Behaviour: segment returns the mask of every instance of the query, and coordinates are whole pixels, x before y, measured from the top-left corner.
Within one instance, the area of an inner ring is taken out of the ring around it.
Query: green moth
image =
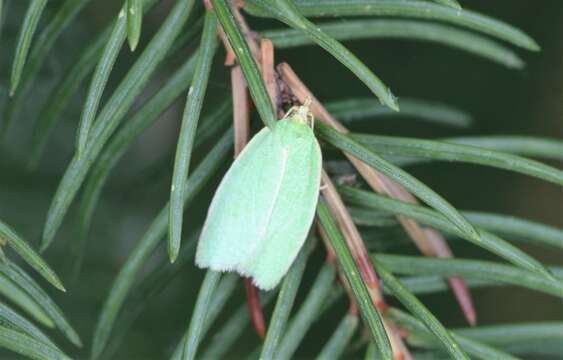
[[[291,109],[272,129],[264,128],[252,138],[225,175],[214,196],[199,241],[196,256],[196,264],[202,268],[209,268],[216,271],[234,271],[251,278],[256,286],[265,290],[273,289],[286,273],[303,245],[313,221],[319,193],[322,159],[320,147],[309,124],[313,119],[306,105]]]

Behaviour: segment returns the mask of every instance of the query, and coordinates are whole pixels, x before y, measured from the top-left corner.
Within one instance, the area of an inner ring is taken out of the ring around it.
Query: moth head
[[[300,123],[305,124],[313,128],[314,124],[314,117],[310,109],[311,102],[311,98],[307,97],[304,102],[301,106],[295,106],[290,109],[284,117],[285,118],[292,117],[293,120]]]

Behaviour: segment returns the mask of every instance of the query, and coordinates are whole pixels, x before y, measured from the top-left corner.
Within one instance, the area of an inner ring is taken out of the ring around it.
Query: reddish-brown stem
[[[354,259],[358,267],[363,280],[367,287],[373,302],[377,309],[381,314],[385,309],[385,305],[380,291],[379,282],[372,265],[366,248],[360,234],[333,183],[324,170],[322,172],[322,192],[328,206],[342,232]]]
[[[247,303],[248,307],[254,327],[258,335],[262,339],[266,338],[265,337],[266,328],[261,306],[260,302],[258,289],[254,286],[249,278],[244,279],[245,290],[246,288]]]
[[[477,315],[468,289],[463,279],[459,277],[450,277],[448,280],[449,285],[455,295],[465,317],[467,322],[472,326],[475,326],[477,322]],[[426,228],[425,231],[428,239],[433,243],[437,258],[438,257],[445,258],[449,258],[453,257],[450,249],[447,245],[442,235],[433,229]]]
[[[337,268],[338,281],[345,290],[346,293],[349,300],[349,313],[353,315],[358,315],[358,309],[356,301],[351,289],[342,271],[338,266],[336,259],[336,255],[333,248],[331,243],[326,233],[322,227],[317,224],[317,230],[325,246],[327,253],[326,262]]]
[[[231,70],[231,81],[232,89],[233,111],[234,133],[234,146],[235,156],[238,156],[248,141],[249,135],[249,108],[248,103],[249,99],[245,79],[240,66],[236,65]]]
[[[278,83],[274,66],[275,62],[274,55],[274,50],[273,43],[268,39],[261,39],[260,46],[261,74],[267,89],[268,94],[279,118],[284,115],[281,106],[278,87]]]
[[[333,183],[324,170],[322,172],[322,192],[325,200],[339,227],[343,233],[345,239],[358,266],[361,275],[370,295],[372,301],[383,320],[384,325],[393,349],[394,357],[396,360],[411,359],[412,357],[403,342],[394,324],[381,316],[387,308],[380,290],[379,281],[376,275],[370,260],[369,255],[360,234]],[[347,281],[341,277],[341,282],[351,297],[351,293]],[[350,311],[358,311],[357,306],[355,301],[351,301]]]
[[[417,229],[409,228],[412,230],[409,233],[422,253],[427,256],[431,256],[447,258],[452,258],[453,254],[442,235],[438,232],[432,229],[422,229],[422,234],[417,233],[421,228],[417,225]],[[467,322],[472,326],[476,325],[476,321],[477,317],[470,292],[463,279],[459,277],[449,277],[448,282]],[[389,179],[385,178],[390,192],[389,195],[403,201],[415,204],[418,203],[417,199],[409,192],[401,186],[393,182]]]
[[[393,349],[394,351],[394,360],[415,360],[406,346],[403,341],[402,332],[396,324],[391,321],[387,319],[383,319],[384,325]]]
[[[348,312],[350,315],[357,316],[359,315],[359,312],[357,304],[355,301],[353,301],[349,303],[349,307]]]

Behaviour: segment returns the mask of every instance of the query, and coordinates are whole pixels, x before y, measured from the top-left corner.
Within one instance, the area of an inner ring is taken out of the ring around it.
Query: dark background
[[[509,0],[494,1],[461,1],[465,7],[503,20],[525,31],[541,45],[543,51],[536,53],[515,49],[528,65],[522,70],[512,70],[466,53],[439,45],[400,40],[371,40],[345,43],[399,96],[433,100],[453,105],[470,113],[476,124],[469,130],[456,130],[394,118],[369,125],[369,130],[376,133],[430,138],[445,136],[501,134],[526,135],[561,138],[563,129],[563,4],[559,1]],[[113,173],[97,210],[83,270],[77,281],[71,283],[67,267],[70,246],[76,237],[72,210],[45,257],[61,275],[69,291],[64,295],[50,291],[78,330],[88,349],[94,324],[112,281],[131,248],[167,199],[172,165],[170,155],[174,148],[183,101],[181,101],[136,143]],[[23,111],[0,149],[0,219],[10,224],[34,245],[38,243],[48,205],[73,151],[75,130],[85,93],[84,86],[76,96],[50,141],[48,151],[37,171],[29,173],[24,167],[32,127],[49,92],[83,47],[115,14],[120,2],[94,0],[81,14],[57,43],[40,75]],[[523,217],[559,227],[563,226],[563,195],[561,187],[521,175],[474,165],[441,163],[408,168],[411,172],[461,209],[497,212]],[[163,358],[186,328],[202,272],[187,268],[149,307],[126,338],[127,342],[116,358]],[[365,86],[335,60],[318,48],[301,48],[277,52],[277,61],[288,61],[322,101],[371,96]],[[515,288],[474,290],[480,324],[486,324],[563,319],[562,300]],[[11,1],[0,42],[0,104],[4,104],[17,31],[27,2]],[[423,298],[429,306],[447,325],[462,326],[463,321],[450,293],[443,293]],[[221,65],[223,52],[217,56],[210,88],[216,98],[228,95],[229,81]],[[146,18],[141,47],[150,38],[166,13],[168,1]],[[214,186],[210,184],[208,191],[190,208],[186,226],[196,225],[201,219]],[[549,264],[563,264],[561,253],[536,247],[526,247],[527,251]],[[134,59],[125,48],[112,74],[111,86],[119,81]],[[178,62],[160,70],[159,75],[147,88],[147,96],[175,69]],[[303,355],[318,348],[328,334],[318,330],[309,336],[311,349],[304,349]],[[469,245],[454,248],[459,257],[482,256],[481,252]],[[249,333],[237,350],[253,349],[257,341]],[[306,280],[311,280],[322,256],[319,252],[308,269]],[[248,19],[255,28],[270,28],[272,24],[262,20]],[[61,1],[51,1],[44,15],[51,15]],[[152,265],[164,254],[161,248]],[[346,311],[343,303],[336,311]]]

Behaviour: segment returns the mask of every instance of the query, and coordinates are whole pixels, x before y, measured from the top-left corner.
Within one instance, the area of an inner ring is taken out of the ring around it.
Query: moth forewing
[[[264,221],[260,213],[252,209],[256,207],[266,207],[268,200],[264,193],[275,189],[275,180],[273,176],[261,179],[260,174],[271,174],[276,171],[275,164],[277,160],[274,155],[265,152],[271,142],[270,130],[266,128],[253,137],[234,162],[223,178],[212,200],[200,237],[196,254],[196,263],[199,267],[222,271],[236,270],[237,266],[247,258],[254,248],[259,239],[253,231]],[[258,182],[264,191],[248,191],[248,189],[256,187]],[[260,167],[262,171],[256,172],[256,166]]]
[[[308,114],[303,108],[299,108],[277,123],[273,130],[263,129],[248,144],[224,177],[213,199],[199,242],[196,257],[197,265],[219,271],[236,271],[245,276],[251,276],[258,287],[266,290],[275,287],[288,270],[304,243],[312,223],[318,198],[322,162],[320,148],[312,130],[307,124]]]
[[[297,256],[305,241],[313,220],[318,197],[320,181],[321,157],[320,149],[314,137],[302,143],[289,149],[287,159],[285,175],[268,228],[268,232],[256,250],[255,254],[244,268],[253,276],[254,283],[260,288],[269,289],[275,287],[286,273]]]

